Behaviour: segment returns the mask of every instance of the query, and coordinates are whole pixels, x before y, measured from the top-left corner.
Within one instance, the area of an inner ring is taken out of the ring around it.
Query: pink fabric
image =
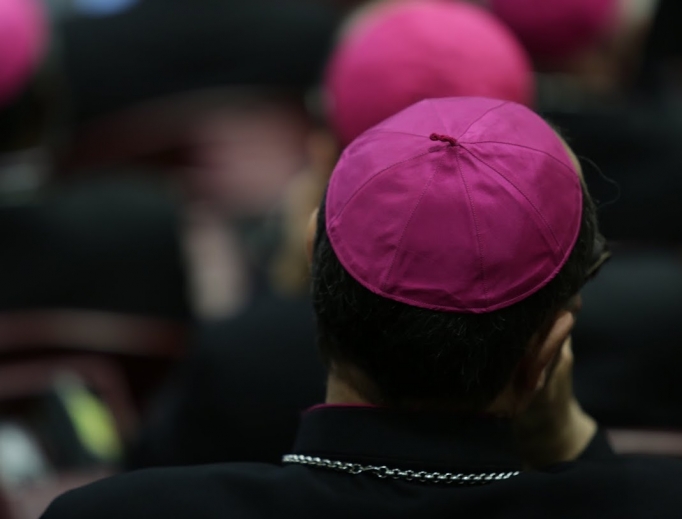
[[[450,0],[408,0],[391,3],[378,7],[359,19],[344,36],[333,53],[326,72],[325,83],[330,124],[344,146],[365,130],[421,99],[464,95],[493,97],[531,105],[534,97],[534,86],[530,62],[526,52],[508,29],[486,10],[467,3]]]
[[[48,36],[48,26],[43,7],[39,0],[0,0],[0,107],[9,103],[18,95],[28,82],[38,66],[44,54]]]
[[[376,294],[414,306],[451,312],[482,313],[496,310],[525,299],[549,282],[565,263],[575,243],[581,222],[582,194],[578,174],[558,136],[536,113],[518,104],[491,99],[463,97],[421,101],[366,132],[345,149],[331,177],[326,202],[327,231],[333,248],[343,266],[358,282]]]
[[[618,0],[489,0],[492,11],[511,28],[534,57],[547,58],[562,58],[578,52],[595,44],[609,33],[615,25],[619,5]]]

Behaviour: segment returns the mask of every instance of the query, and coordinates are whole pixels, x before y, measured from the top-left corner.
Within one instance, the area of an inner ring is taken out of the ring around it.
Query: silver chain
[[[363,465],[358,463],[346,462],[302,455],[290,454],[282,456],[282,463],[287,464],[298,464],[318,468],[328,469],[356,475],[361,474],[368,474],[383,479],[393,479],[429,483],[454,484],[461,485],[479,485],[509,479],[520,474],[520,471],[465,474],[461,473],[417,471],[392,468],[382,465]]]

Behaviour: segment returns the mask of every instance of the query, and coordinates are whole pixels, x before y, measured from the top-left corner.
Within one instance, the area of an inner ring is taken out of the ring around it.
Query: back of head
[[[47,40],[47,24],[44,9],[38,0],[0,0],[0,109],[13,101],[27,85],[38,67],[43,57]]]
[[[493,12],[511,28],[532,56],[540,62],[565,59],[598,44],[602,39],[606,38],[616,25],[619,4],[617,0],[490,0],[490,6]]]
[[[343,153],[332,176],[319,216],[313,252],[313,298],[318,321],[321,352],[332,368],[347,367],[360,372],[369,383],[359,389],[367,400],[386,405],[452,405],[471,410],[484,410],[506,385],[532,340],[579,291],[590,267],[596,230],[594,207],[585,191],[577,167],[559,136],[537,115],[521,105],[489,99],[467,97],[421,101],[359,136]]]
[[[40,0],[0,0],[0,152],[10,152],[33,146],[35,137],[42,129],[37,128],[44,124],[46,104],[38,90],[36,83],[47,49],[49,33],[45,8]]]
[[[438,0],[397,0],[380,4],[359,17],[343,34],[330,60],[325,77],[325,87],[330,125],[344,146],[365,130],[421,99],[457,96],[484,96],[508,100],[528,105],[532,104],[534,90],[530,62],[522,47],[508,29],[485,10],[465,2]]]

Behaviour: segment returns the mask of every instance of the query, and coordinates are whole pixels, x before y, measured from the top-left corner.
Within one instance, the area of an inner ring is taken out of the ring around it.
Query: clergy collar
[[[296,454],[349,462],[386,465],[416,470],[462,471],[521,470],[522,462],[514,447],[510,422],[506,420],[488,417],[458,415],[454,413],[408,412],[369,406],[317,406],[304,413],[292,453]]]

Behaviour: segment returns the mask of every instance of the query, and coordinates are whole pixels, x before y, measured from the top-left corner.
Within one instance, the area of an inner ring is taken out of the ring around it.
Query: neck
[[[359,392],[350,384],[335,374],[333,370],[331,371],[328,377],[325,404],[346,405],[367,405],[372,404],[367,399],[363,398]]]
[[[358,377],[365,379],[366,377],[357,372],[352,374],[354,376],[340,376],[337,370],[333,368],[328,375],[325,403],[335,405],[379,405],[380,399],[370,399],[365,397],[361,392],[356,389],[356,385],[347,380],[357,381]],[[508,417],[515,416],[519,410],[516,401],[512,396],[507,389],[498,396],[489,407],[484,410],[483,414],[500,417]],[[459,409],[455,406],[450,409],[455,413],[463,411]],[[371,388],[373,386],[368,383],[363,383],[363,387]],[[414,405],[415,410],[422,407],[419,405]]]

